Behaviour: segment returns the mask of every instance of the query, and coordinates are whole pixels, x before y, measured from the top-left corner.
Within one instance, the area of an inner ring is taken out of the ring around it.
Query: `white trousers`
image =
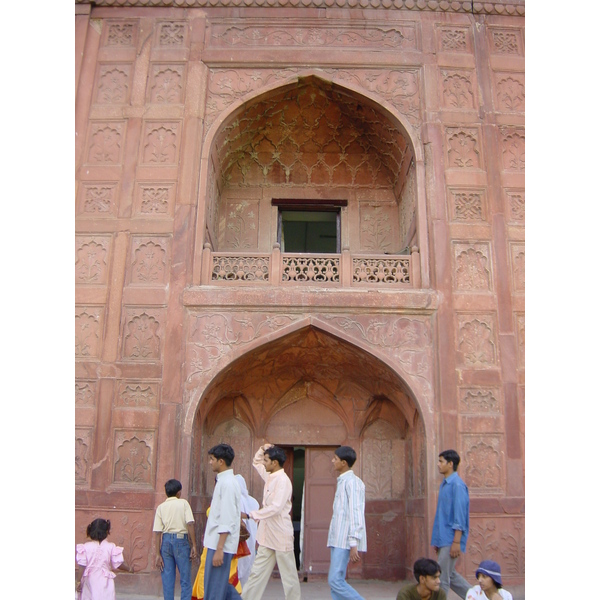
[[[243,600],[261,600],[272,572],[276,563],[279,570],[286,600],[300,600],[301,596],[300,587],[296,565],[294,551],[277,551],[259,545],[250,576],[245,586],[243,586],[242,595]]]

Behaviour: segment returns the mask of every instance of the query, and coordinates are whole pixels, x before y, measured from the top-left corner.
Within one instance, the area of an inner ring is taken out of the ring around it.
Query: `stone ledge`
[[[388,313],[433,314],[440,304],[439,294],[433,290],[397,289],[383,290],[324,288],[308,288],[295,285],[287,288],[267,286],[260,288],[233,286],[227,288],[219,286],[207,286],[187,288],[183,293],[183,305],[188,308],[213,308],[226,311],[232,310],[259,310],[263,312],[279,312],[284,309],[288,312],[300,313],[312,310],[341,312],[347,310],[366,312]]]

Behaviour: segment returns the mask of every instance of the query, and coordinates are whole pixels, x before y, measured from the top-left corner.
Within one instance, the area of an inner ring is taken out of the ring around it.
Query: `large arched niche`
[[[281,438],[276,443],[284,443],[285,421],[292,419],[308,429],[315,416],[327,416],[326,422],[319,417],[318,424],[327,434],[319,439],[333,445],[343,443],[344,439],[357,443],[377,419],[394,423],[405,438],[414,427],[425,429],[419,405],[406,382],[387,364],[369,352],[323,329],[309,325],[253,348],[233,361],[214,378],[203,392],[195,410],[191,434],[191,477],[193,493],[205,496],[209,490],[201,483],[207,480],[198,473],[207,467],[205,457],[197,458],[205,449],[202,440],[208,437],[212,442],[221,423],[240,423],[228,431],[236,430],[243,440],[250,438],[252,448],[274,433]],[[313,443],[318,440],[308,431],[303,438],[297,431],[290,444]]]
[[[316,72],[297,76],[282,84],[238,101],[212,126],[205,139],[202,154],[193,282],[197,285],[201,281],[201,250],[207,243],[215,251],[270,252],[277,236],[276,213],[270,209],[272,199],[288,198],[326,202],[332,199],[348,200],[347,214],[342,215],[342,245],[353,251],[399,253],[416,244],[420,249],[423,285],[427,285],[427,251],[426,210],[422,145],[409,122],[383,100],[366,91],[326,79],[323,73]],[[392,228],[383,235],[379,227],[359,233],[360,223],[384,219]]]

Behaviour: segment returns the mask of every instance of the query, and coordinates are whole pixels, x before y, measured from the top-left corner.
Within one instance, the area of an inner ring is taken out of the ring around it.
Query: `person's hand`
[[[218,567],[222,566],[224,558],[223,554],[223,549],[219,549],[217,548],[214,553],[212,562],[213,566],[214,567]]]
[[[437,555],[439,552],[439,547],[433,546],[434,551]]]
[[[460,542],[454,541],[453,541],[451,546],[450,549],[450,557],[453,558],[458,558],[460,555]]]
[[[162,572],[164,567],[164,563],[162,558],[160,554],[158,554],[155,559],[155,566]]]
[[[82,590],[82,583],[80,580],[78,583],[77,581],[76,590],[77,592],[81,592]]]
[[[196,546],[192,546],[190,553],[190,560],[197,558],[197,550]]]
[[[360,557],[358,553],[357,546],[355,546],[350,548],[350,561],[355,562],[356,562],[360,561]]]

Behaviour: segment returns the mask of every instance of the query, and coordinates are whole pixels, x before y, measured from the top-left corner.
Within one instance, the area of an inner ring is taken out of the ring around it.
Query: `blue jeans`
[[[182,538],[177,537],[178,534],[163,533],[162,538],[160,553],[164,563],[164,567],[161,573],[164,600],[174,600],[174,594],[176,575],[176,567],[180,572],[181,595],[181,600],[191,600],[192,591],[191,572],[190,547],[187,534]]]
[[[345,581],[347,568],[350,556],[350,549],[346,549],[334,547],[330,547],[330,566],[328,576],[328,582],[333,600],[365,600],[357,592]]]
[[[235,588],[229,582],[229,578],[231,563],[233,555],[228,553],[223,553],[223,564],[219,567],[214,567],[212,563],[215,550],[211,549],[207,549],[205,564],[204,579],[204,600],[241,600],[241,597]]]

